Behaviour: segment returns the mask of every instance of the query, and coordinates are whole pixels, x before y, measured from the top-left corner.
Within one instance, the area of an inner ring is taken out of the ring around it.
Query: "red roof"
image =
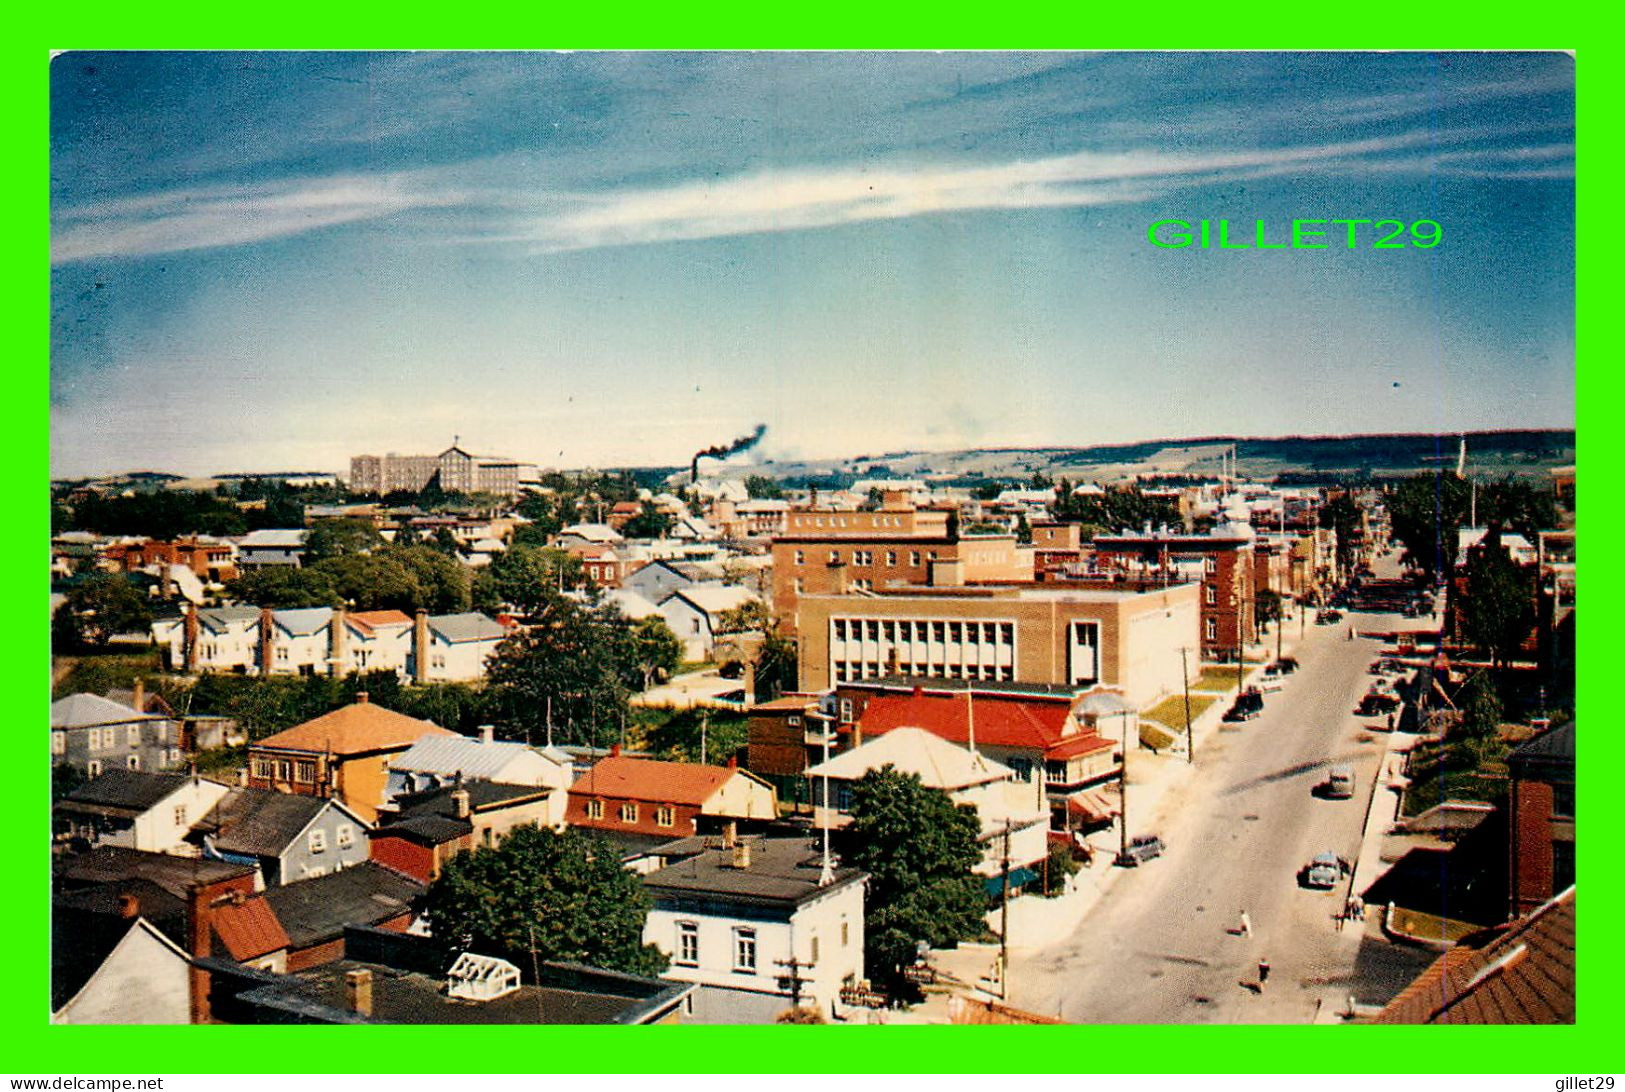
[[[454,736],[458,734],[428,722],[389,710],[362,700],[276,734],[254,744],[253,749],[284,749],[344,755],[383,750],[404,750],[425,736]]]
[[[226,903],[213,908],[210,913],[210,920],[216,933],[232,959],[240,962],[262,956],[291,946],[291,942],[268,902],[263,896],[257,896],[238,903]]]
[[[968,700],[963,692],[949,694],[918,691],[911,693],[879,693],[870,698],[857,724],[865,735],[874,735],[902,727],[918,727],[950,742],[969,745],[970,705],[974,701],[974,725],[977,744],[1046,750],[1070,736],[1064,736],[1073,705],[1069,698],[1050,699],[980,693]]]
[[[412,626],[413,619],[400,610],[376,610],[378,611],[355,612],[347,615],[347,622],[358,630],[371,633],[380,627],[391,626]]]
[[[700,806],[714,794],[738,770],[706,765],[610,756],[601,760],[575,782],[570,790],[571,794]]]
[[[1085,731],[1049,748],[1045,751],[1044,758],[1052,760],[1062,760],[1110,750],[1116,746],[1114,741],[1101,736],[1092,731]]]

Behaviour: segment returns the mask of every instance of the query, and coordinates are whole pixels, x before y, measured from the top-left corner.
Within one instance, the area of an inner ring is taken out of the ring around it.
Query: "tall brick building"
[[[1096,537],[1094,544],[1096,567],[1103,571],[1113,571],[1143,581],[1200,581],[1201,648],[1204,659],[1234,659],[1240,647],[1254,639],[1254,617],[1257,570],[1254,561],[1254,534],[1251,528],[1241,524],[1222,524],[1211,533],[1203,535],[1161,532]]]

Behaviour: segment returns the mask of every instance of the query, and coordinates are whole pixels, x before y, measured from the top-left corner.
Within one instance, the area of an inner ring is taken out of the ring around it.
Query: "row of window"
[[[118,728],[90,728],[87,734],[87,745],[91,751],[115,749],[120,745],[119,741],[120,733]],[[133,723],[126,726],[123,734],[126,744],[131,746],[140,745],[142,741],[142,724]],[[52,732],[53,753],[60,754],[66,752],[66,735],[62,732]]]
[[[968,679],[986,681],[1014,681],[1014,665],[939,663],[912,662],[914,663],[868,660],[831,660],[831,672],[836,683],[884,677],[895,672],[901,672],[924,678]]]
[[[875,562],[875,551],[865,549],[851,551],[850,563],[855,566],[873,566]],[[908,552],[908,564],[913,567],[919,567],[922,563],[922,557],[928,561],[938,561],[938,554],[936,550],[924,551],[913,550]],[[900,551],[887,549],[884,553],[884,564],[889,567],[896,567],[899,563]],[[832,549],[827,552],[827,561],[832,564],[840,563],[843,559],[842,550]],[[806,565],[806,550],[797,548],[794,555],[795,565]]]
[[[1012,646],[1014,639],[1014,622],[986,622],[954,620],[910,620],[833,618],[831,622],[832,639],[836,641],[846,640],[896,643],[981,644]]]
[[[795,527],[802,529],[812,526],[818,528],[844,528],[848,526],[848,516],[797,516],[793,521]],[[882,527],[903,527],[902,516],[870,515],[862,519],[856,516],[852,517],[853,526]]]
[[[299,759],[277,758],[266,756],[255,756],[251,761],[251,775],[257,779],[310,784],[315,784],[317,767],[315,759]]]
[[[636,802],[622,802],[617,809],[617,817],[621,823],[634,824],[639,821],[640,807]],[[670,805],[659,805],[653,810],[656,826],[667,828],[673,827],[675,823],[675,808]],[[586,801],[585,810],[588,819],[603,820],[605,813],[605,802],[597,799]]]
[[[756,929],[749,927],[735,927],[732,931],[732,970],[741,973],[755,973],[757,969],[758,938]],[[676,925],[675,964],[687,966],[698,966],[700,961],[699,923],[692,921],[679,921]],[[818,964],[820,955],[819,938],[815,933],[810,939],[810,965]],[[850,945],[850,923],[843,919],[840,927],[842,948]]]
[[[355,843],[355,828],[350,824],[340,824],[335,831],[335,846],[340,850],[350,849]],[[326,852],[327,846],[326,829],[316,828],[309,831],[308,836],[308,847],[310,852],[314,854]]]

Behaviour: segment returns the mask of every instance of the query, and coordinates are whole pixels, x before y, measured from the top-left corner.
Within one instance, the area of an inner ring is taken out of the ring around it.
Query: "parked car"
[[[1340,860],[1335,853],[1326,852],[1316,855],[1300,874],[1301,882],[1307,887],[1326,890],[1332,889],[1337,885],[1342,873]]]
[[[1402,703],[1396,695],[1389,693],[1369,692],[1363,698],[1357,710],[1357,715],[1364,716],[1381,716],[1397,711]]]
[[[1163,855],[1166,847],[1159,835],[1140,835],[1130,839],[1126,851],[1119,855],[1117,862],[1122,867],[1134,867]]]
[[[1249,688],[1238,695],[1233,704],[1223,717],[1227,721],[1243,721],[1252,719],[1262,712],[1263,706],[1263,693],[1256,688]]]
[[[1328,799],[1349,799],[1354,795],[1355,773],[1352,765],[1336,765],[1329,770],[1327,779],[1323,786],[1323,795]]]
[[[1297,671],[1300,665],[1296,659],[1291,657],[1281,657],[1270,666],[1279,673],[1283,675],[1291,674]]]
[[[1329,625],[1336,624],[1342,621],[1342,616],[1341,612],[1335,609],[1330,609],[1321,612],[1316,621],[1318,625]]]

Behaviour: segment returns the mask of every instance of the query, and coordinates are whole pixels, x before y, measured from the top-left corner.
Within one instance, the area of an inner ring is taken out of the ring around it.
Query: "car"
[[[1282,657],[1274,662],[1271,667],[1281,674],[1284,675],[1293,673],[1297,671],[1300,665],[1296,659],[1291,657]]]
[[[1354,795],[1355,773],[1352,765],[1340,764],[1331,768],[1328,772],[1328,776],[1322,787],[1324,797],[1328,799],[1350,799]]]
[[[1304,886],[1317,889],[1330,890],[1336,886],[1342,874],[1341,863],[1337,855],[1331,852],[1325,852],[1316,855],[1304,868],[1300,874]]]
[[[1165,852],[1166,846],[1159,835],[1142,835],[1131,838],[1126,849],[1119,854],[1116,863],[1123,867],[1136,867],[1160,856]]]
[[[1224,715],[1224,719],[1228,721],[1245,721],[1257,716],[1263,710],[1263,694],[1256,688],[1249,688],[1238,695],[1232,706]]]
[[[1401,704],[1401,700],[1396,695],[1377,692],[1369,692],[1363,698],[1357,710],[1357,715],[1364,716],[1380,716],[1397,711]]]

